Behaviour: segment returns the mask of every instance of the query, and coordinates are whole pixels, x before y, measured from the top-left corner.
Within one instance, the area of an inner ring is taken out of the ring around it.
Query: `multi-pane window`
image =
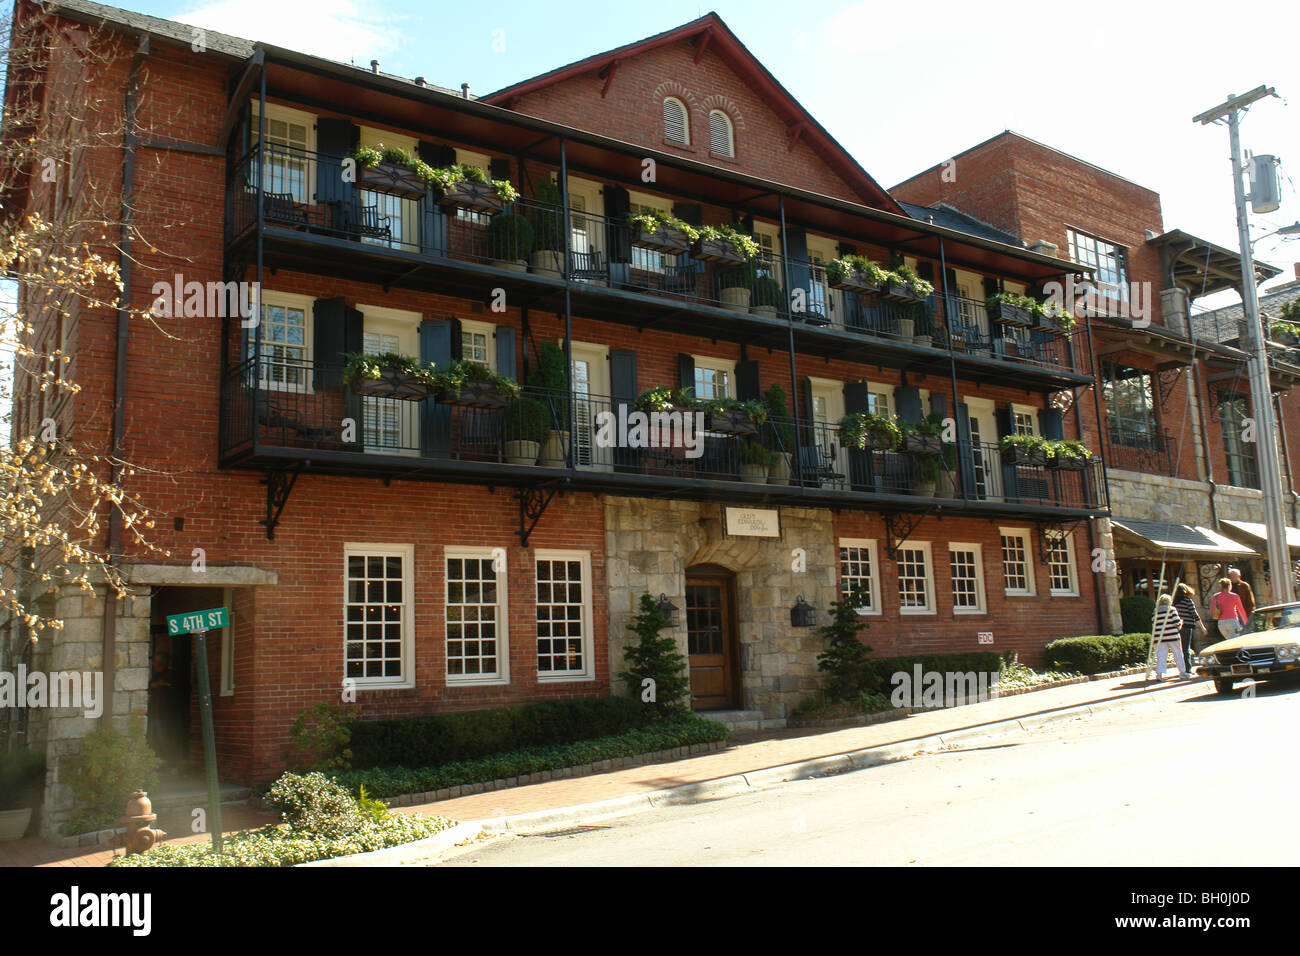
[[[1125,248],[1073,229],[1067,230],[1070,258],[1077,262],[1095,267],[1095,280],[1099,290],[1104,294],[1124,300],[1128,299],[1127,254]]]
[[[1005,592],[1010,595],[1028,595],[1033,593],[1033,580],[1030,563],[1030,555],[1027,532],[1015,530],[1003,529],[1001,533],[1001,544],[1004,572]]]
[[[929,553],[928,546],[900,548],[897,553],[896,564],[898,573],[900,613],[922,613],[932,611],[933,607],[929,566]]]
[[[983,612],[984,602],[980,547],[976,545],[954,543],[949,545],[949,550],[954,613]]]
[[[505,572],[503,567],[498,571],[499,558],[491,552],[454,552],[449,548],[446,560],[446,646],[448,680],[481,680],[502,678],[501,664],[504,659],[504,615]]]
[[[490,338],[488,333],[481,331],[473,331],[463,329],[461,334],[462,356],[463,361],[477,362],[491,368]]]
[[[266,387],[301,390],[309,387],[310,344],[308,308],[304,305],[292,304],[287,300],[271,302],[264,295],[262,303],[260,358],[258,363],[260,384]],[[253,358],[258,328],[246,328],[245,333],[245,355]]]
[[[734,156],[734,140],[731,120],[723,111],[714,109],[710,113],[709,119],[710,147],[711,153],[721,156],[730,157]]]
[[[1259,488],[1260,482],[1255,443],[1244,440],[1250,413],[1248,399],[1243,395],[1227,392],[1219,395],[1219,414],[1223,436],[1229,483],[1237,487]]]
[[[584,555],[542,552],[535,562],[536,595],[537,660],[539,677],[585,675],[588,669],[588,645],[590,610],[590,598],[587,569],[588,563]]]
[[[868,413],[878,415],[886,418],[890,417],[890,394],[886,391],[878,391],[873,389],[868,391],[867,400],[867,409]]]
[[[412,403],[400,400],[365,395],[362,400],[363,424],[366,448],[378,451],[402,448],[402,415]],[[400,353],[400,336],[386,333],[364,332],[363,337],[363,346],[366,353],[373,354]]]
[[[658,251],[634,245],[631,250],[631,264],[632,268],[643,271],[661,274],[667,272],[667,261],[664,254]],[[642,203],[631,202],[629,207],[631,214],[636,215],[640,214],[667,213],[669,209]]]
[[[1034,417],[1032,413],[1016,410],[1013,413],[1013,422],[1014,434],[1019,435],[1027,435],[1032,436],[1036,434],[1035,430]]]
[[[1049,534],[1046,539],[1050,593],[1054,595],[1078,595],[1078,590],[1075,574],[1072,536],[1068,533],[1064,535]]]
[[[1110,439],[1113,443],[1130,447],[1159,449],[1161,445],[1152,373],[1107,362],[1103,372],[1103,395],[1107,409],[1107,428]]]
[[[688,115],[684,104],[679,100],[673,97],[668,97],[663,101],[664,137],[667,142],[685,146],[689,144],[689,132]]]
[[[880,609],[875,567],[875,545],[873,541],[865,540],[842,540],[840,548],[840,573],[841,593],[846,597],[856,589],[861,589],[860,602],[856,609],[861,614],[878,613]]]
[[[395,684],[404,682],[410,643],[410,617],[411,613],[410,570],[412,552],[409,546],[358,546],[345,547],[345,677],[367,683]]]
[[[731,387],[730,379],[731,373],[729,368],[711,367],[700,364],[697,358],[694,374],[694,389],[695,397],[701,400],[733,398],[730,391]]]
[[[310,198],[310,173],[308,161],[308,151],[310,147],[310,133],[308,124],[278,117],[269,112],[266,119],[267,174],[262,188],[268,193],[289,194],[296,203],[307,203]],[[259,119],[255,113],[252,117],[252,140],[256,141],[259,128]],[[257,170],[255,158],[252,167],[253,182],[256,183]]]

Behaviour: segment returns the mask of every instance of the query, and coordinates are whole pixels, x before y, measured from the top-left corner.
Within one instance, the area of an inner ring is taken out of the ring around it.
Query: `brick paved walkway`
[[[1141,674],[1047,689],[950,709],[916,713],[902,719],[867,726],[833,730],[818,729],[788,730],[739,735],[721,752],[576,778],[570,778],[395,809],[395,812],[447,817],[463,821],[557,809],[650,792],[867,748],[907,742],[1012,719],[1042,715],[1087,703],[1138,697],[1145,691]],[[102,866],[112,857],[111,848],[61,850],[39,839],[30,838],[0,846],[0,866]],[[244,806],[230,806],[224,810],[223,831],[264,825],[274,819]],[[1213,692],[1207,681],[1187,682],[1167,679],[1162,685],[1147,686],[1187,697]],[[188,815],[159,822],[170,834],[188,833]],[[168,842],[194,842],[207,836],[185,836]]]

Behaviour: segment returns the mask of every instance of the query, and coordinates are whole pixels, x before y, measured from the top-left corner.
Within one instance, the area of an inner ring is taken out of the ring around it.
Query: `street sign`
[[[200,631],[219,629],[228,626],[229,620],[228,610],[224,607],[206,610],[189,612],[167,616],[168,635],[173,636],[188,634]]]

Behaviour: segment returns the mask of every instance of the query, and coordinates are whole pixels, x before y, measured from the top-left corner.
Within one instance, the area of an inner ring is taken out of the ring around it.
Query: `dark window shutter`
[[[803,299],[803,315],[797,316],[802,319],[806,314],[810,292],[811,277],[807,262],[808,258],[806,232],[803,228],[787,226],[785,253],[788,258],[789,281],[787,295],[793,296],[796,290],[802,290]],[[792,298],[787,306],[793,310]]]
[[[919,277],[934,285],[935,268],[933,263],[928,261],[918,261],[916,271]]]
[[[1040,410],[1038,414],[1040,433],[1043,438],[1051,440],[1064,440],[1062,412],[1059,408],[1048,407]]]
[[[427,320],[421,323],[419,330],[420,360],[422,364],[432,365],[438,368],[447,368],[452,361],[460,357],[460,322],[454,318],[446,320]]]
[[[800,419],[805,422],[812,422],[814,418],[813,405],[813,392],[811,378],[806,376],[800,380]]]
[[[985,299],[1000,292],[1000,282],[995,278],[985,276],[983,279],[983,286]]]
[[[956,406],[956,417],[958,448],[958,466],[960,478],[960,489],[963,495],[969,499],[974,497],[976,492],[975,473],[975,450],[972,443],[969,408],[966,403],[960,402]]]
[[[441,368],[449,366],[458,348],[460,339],[459,322],[454,320],[425,320],[419,328],[420,363]],[[452,407],[438,404],[435,398],[429,398],[422,401],[421,418],[421,447],[425,455],[435,457],[449,457],[451,449]]]
[[[1014,433],[1012,410],[1009,404],[995,408],[994,415],[998,438],[1000,439]]]
[[[838,245],[838,255],[841,257],[857,254],[857,247],[851,243],[840,242]]]
[[[739,218],[739,230],[745,234],[750,236],[754,235],[754,218],[752,214],[747,213]]]
[[[843,391],[846,414],[867,413],[869,409],[869,388],[866,382],[851,382],[844,385]]]
[[[605,214],[610,227],[610,246],[609,253],[611,263],[631,263],[631,256],[630,230],[627,224],[627,218],[630,211],[630,198],[628,190],[620,186],[606,185],[603,190]]]
[[[737,397],[741,402],[762,400],[759,364],[756,359],[737,363],[736,368],[736,375]]]
[[[621,415],[621,410],[626,408],[630,411],[638,395],[637,353],[633,350],[612,349],[609,353],[611,400],[611,410],[616,417]],[[617,470],[635,470],[639,451],[619,446],[614,449],[614,463]]]
[[[858,294],[848,291],[843,291],[842,296],[845,312],[844,321],[847,327],[857,329],[866,328],[865,311]],[[837,248],[837,253],[841,257],[857,254],[857,247],[851,243],[840,242]]]
[[[354,152],[359,141],[359,128],[346,119],[319,117],[316,124],[317,149],[320,156],[316,179],[316,199],[323,203],[335,203],[333,227],[343,229],[347,221],[346,204],[352,200],[354,183],[344,181],[342,174],[342,161]]]
[[[695,385],[695,365],[693,356],[681,352],[678,356],[679,380],[679,387],[683,389],[693,389]]]
[[[489,161],[489,176],[495,180],[510,180],[511,176],[511,164],[509,159],[505,158],[491,158]]]
[[[902,421],[912,423],[920,422],[923,418],[922,406],[919,387],[915,386],[897,386],[894,390],[895,406],[898,416]]]
[[[417,152],[421,160],[436,168],[450,166],[456,163],[455,149],[449,145],[420,142],[417,145]]]
[[[498,374],[506,376],[518,382],[516,339],[516,330],[512,327],[503,325],[496,328],[495,333],[496,355],[496,365]]]
[[[699,227],[703,225],[702,216],[702,205],[695,203],[675,203],[672,208],[672,215],[692,226]]]
[[[347,307],[342,296],[317,300],[313,304],[314,367],[317,386],[323,388],[340,388],[343,383],[343,367],[346,363],[346,354],[362,351],[362,317],[359,311]]]
[[[948,417],[947,395],[941,392],[932,392],[930,396],[930,402],[931,412],[937,414],[941,417]]]

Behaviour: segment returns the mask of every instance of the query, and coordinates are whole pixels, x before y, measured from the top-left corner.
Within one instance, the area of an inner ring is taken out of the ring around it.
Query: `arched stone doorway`
[[[704,564],[689,567],[686,571],[686,619],[689,671],[693,709],[698,711],[735,709],[740,706],[740,661],[735,574],[720,565]]]

